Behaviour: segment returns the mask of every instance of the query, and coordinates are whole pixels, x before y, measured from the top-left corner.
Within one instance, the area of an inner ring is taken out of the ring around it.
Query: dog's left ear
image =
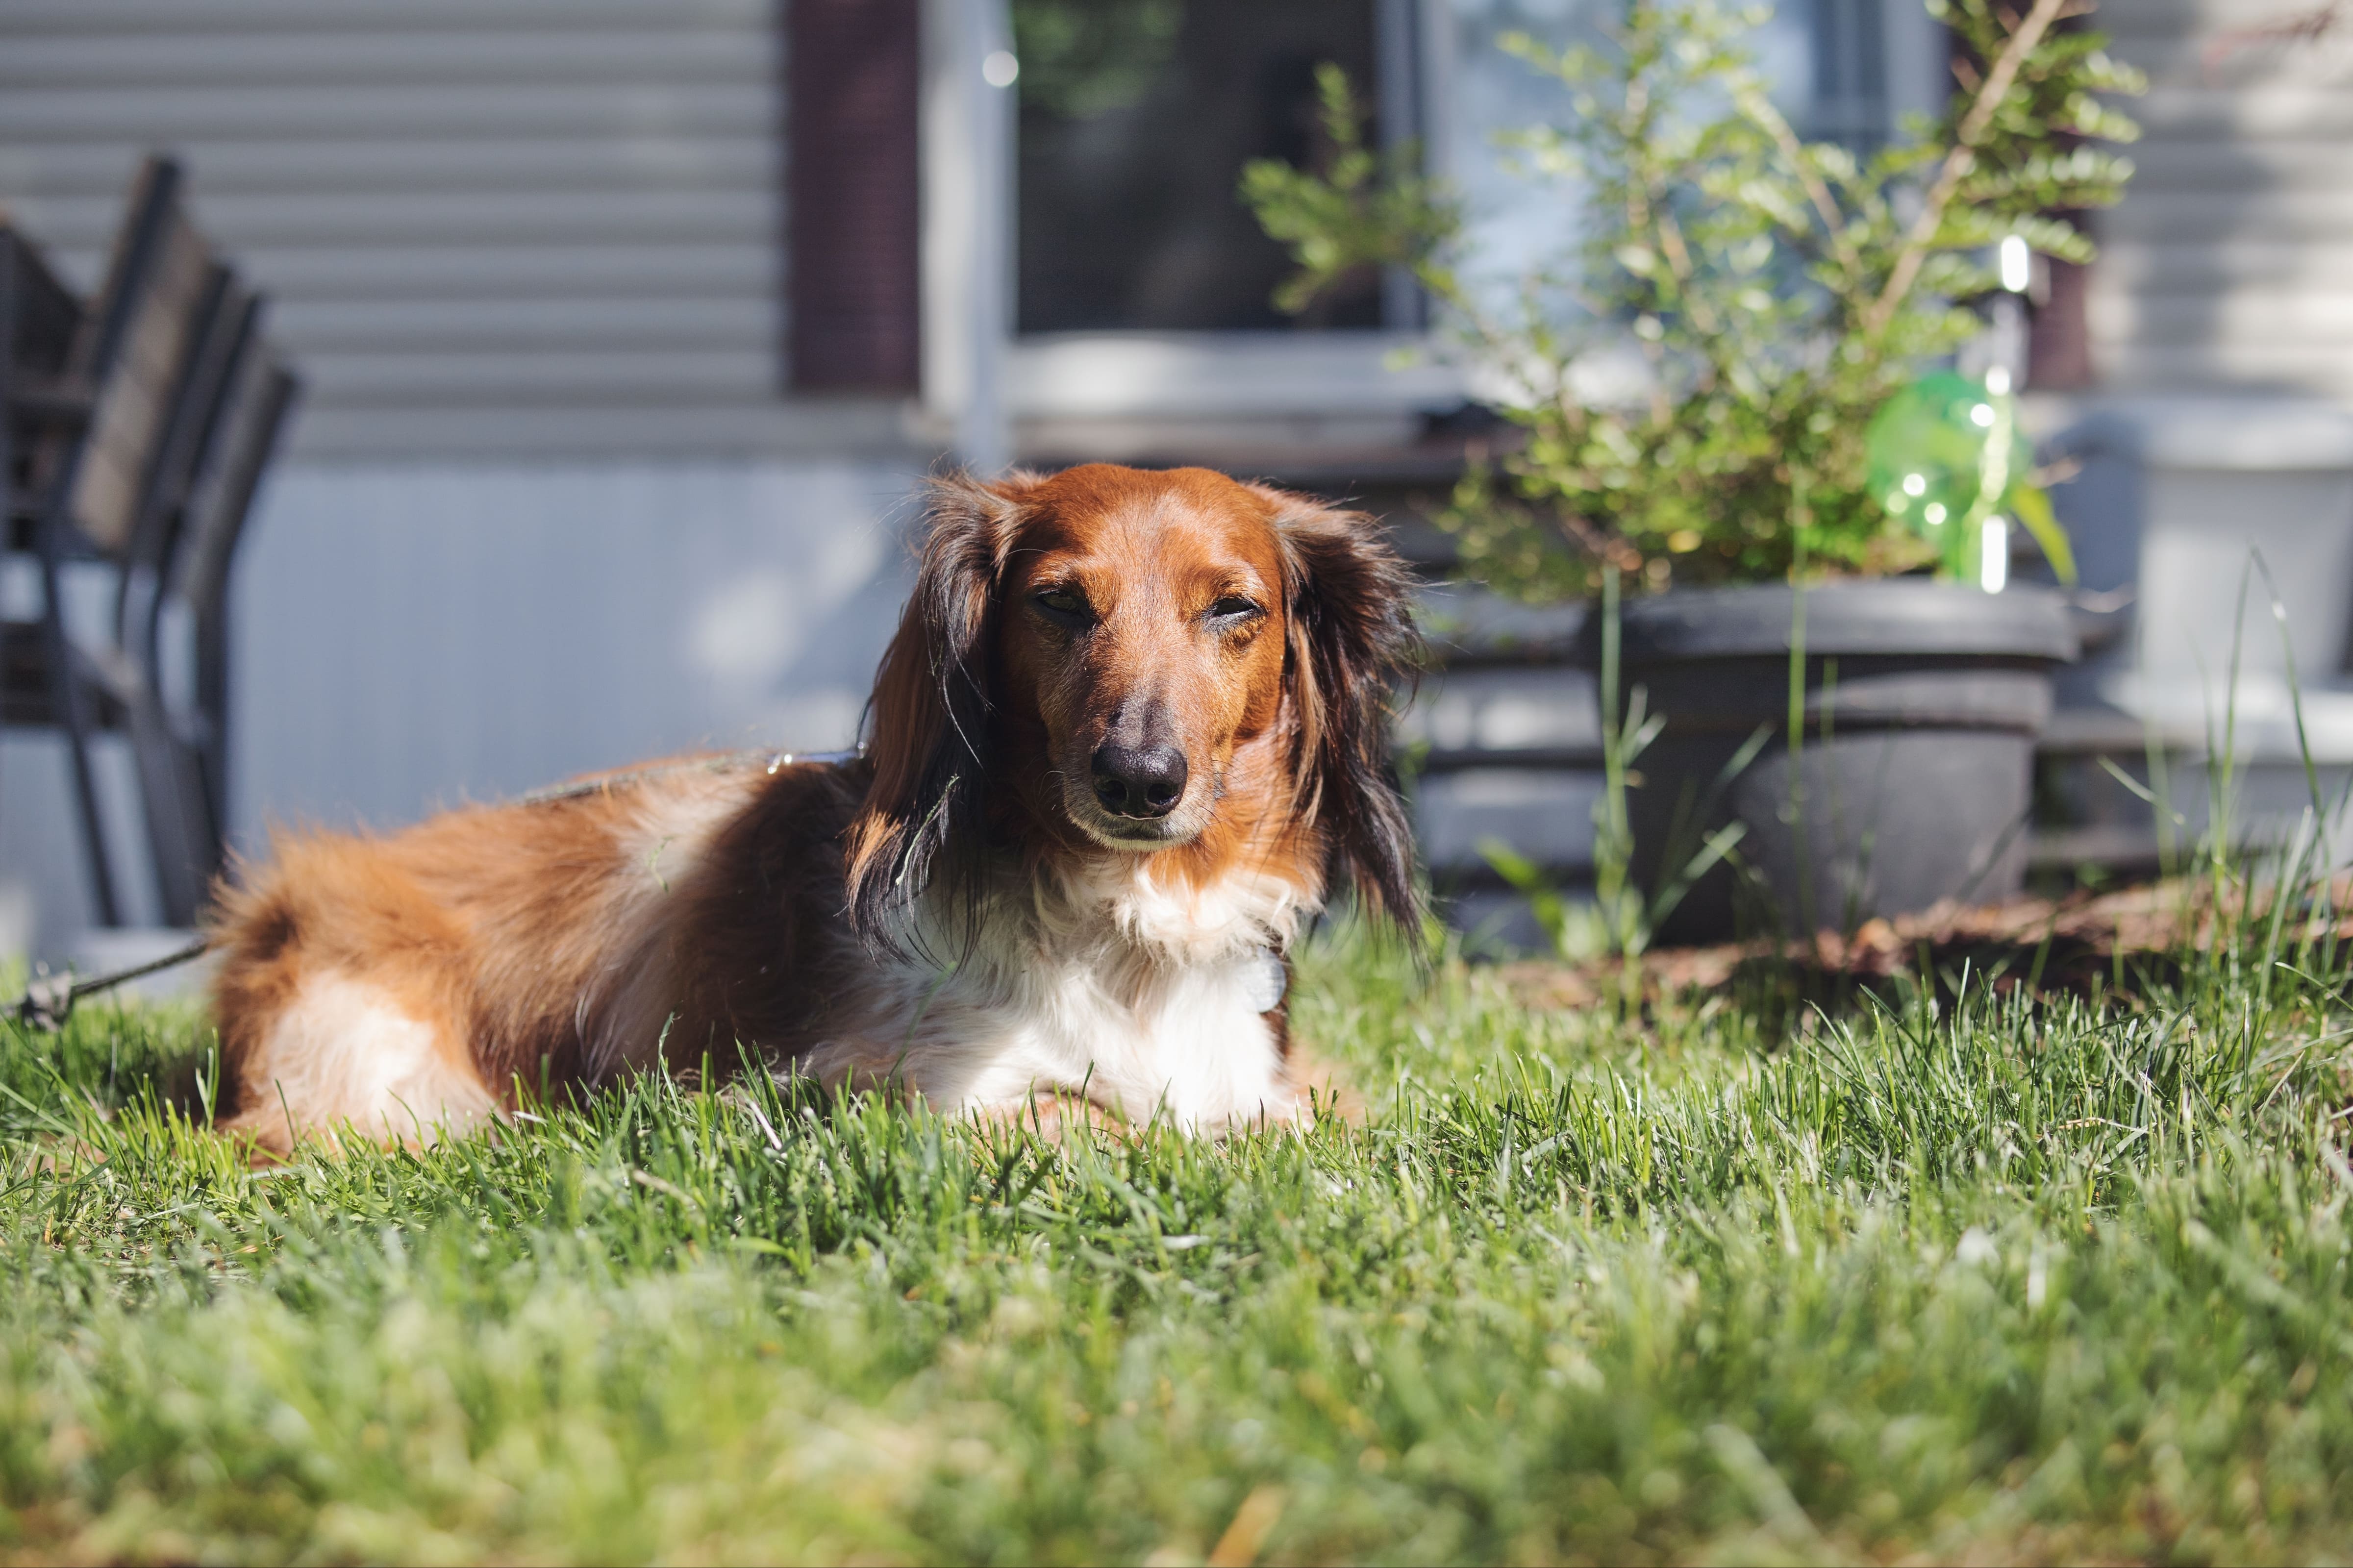
[[[1414,876],[1413,836],[1389,758],[1388,722],[1396,689],[1418,670],[1423,647],[1410,613],[1411,575],[1374,518],[1267,487],[1250,487],[1271,508],[1285,574],[1288,692],[1299,722],[1296,770],[1301,794],[1327,845],[1326,884],[1346,879],[1367,908],[1395,922],[1409,942],[1419,942],[1422,900]]]

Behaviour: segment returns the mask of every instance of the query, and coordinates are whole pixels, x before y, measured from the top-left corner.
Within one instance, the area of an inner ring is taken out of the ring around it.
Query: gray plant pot
[[[2052,711],[2052,670],[2078,654],[2065,598],[2052,590],[2018,586],[1999,595],[1916,578],[1821,584],[1804,591],[1804,737],[1794,760],[1787,739],[1796,592],[1782,585],[1677,591],[1626,604],[1621,617],[1621,686],[1641,689],[1666,728],[1635,765],[1641,782],[1629,794],[1637,884],[1647,891],[1685,864],[1705,833],[1734,820],[1746,826],[1736,853],[1766,896],[1746,913],[1789,934],[1924,909],[1946,899],[1992,902],[2020,892],[2025,872],[2034,739]],[[1732,868],[1722,865],[1695,884],[1662,928],[1665,940],[1706,942],[1734,936],[1743,906]],[[1761,725],[1771,736],[1764,750],[1702,809],[1726,765]],[[1588,628],[1598,652],[1599,616]]]

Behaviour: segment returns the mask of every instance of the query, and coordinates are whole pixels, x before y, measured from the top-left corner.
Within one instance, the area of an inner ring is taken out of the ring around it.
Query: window
[[[1297,321],[1275,310],[1269,298],[1290,264],[1235,196],[1240,168],[1255,157],[1312,162],[1321,137],[1314,72],[1320,62],[1336,61],[1367,97],[1379,98],[1381,0],[1012,0],[1018,59],[1018,330],[1022,332],[1285,331],[1411,324],[1385,322],[1383,279],[1359,279]],[[1379,132],[1391,138],[1410,131],[1392,104],[1377,103]]]
[[[1473,253],[1492,287],[1509,288],[1542,258],[1566,254],[1574,244],[1578,215],[1574,199],[1544,199],[1545,186],[1516,173],[1494,144],[1496,133],[1555,119],[1565,110],[1562,88],[1501,47],[1506,35],[1523,32],[1556,47],[1595,38],[1620,0],[1430,0],[1443,6],[1453,68],[1440,129],[1447,169],[1463,194]],[[1945,81],[1941,36],[1916,0],[1780,0],[1751,42],[1777,103],[1801,134],[1870,153],[1889,140],[1903,111],[1933,107]]]
[[[1573,195],[1512,176],[1493,133],[1563,112],[1562,90],[1498,47],[1510,31],[1565,43],[1613,15],[1623,0],[1008,0],[1017,55],[1013,319],[1005,386],[1024,449],[1057,456],[1162,456],[1199,442],[1402,443],[1468,393],[1457,366],[1429,357],[1398,368],[1427,327],[1424,300],[1403,271],[1356,279],[1298,320],[1275,311],[1270,300],[1289,263],[1236,197],[1241,166],[1259,156],[1314,164],[1322,152],[1314,70],[1326,59],[1343,66],[1374,112],[1373,133],[1387,145],[1417,139],[1463,196],[1477,284],[1510,288],[1535,259],[1573,247],[1578,213]],[[1931,104],[1943,86],[1942,42],[1917,0],[1784,0],[1784,16],[1758,32],[1758,51],[1792,120],[1807,132],[1867,147],[1884,140],[1900,112]]]

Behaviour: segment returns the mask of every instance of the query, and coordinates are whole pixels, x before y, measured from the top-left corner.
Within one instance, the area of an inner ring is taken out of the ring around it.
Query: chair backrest
[[[257,352],[261,299],[233,275],[224,276],[216,300],[185,353],[152,453],[127,540],[119,554],[129,570],[121,574],[125,592],[141,579],[160,594],[176,551],[187,508],[200,474],[219,437],[240,369],[248,354]]]
[[[179,167],[169,159],[151,158],[142,166],[78,371],[94,395],[90,420],[69,479],[65,513],[101,553],[121,560],[132,546],[175,424],[185,417],[188,384],[212,320],[222,305],[230,277],[181,204]]]
[[[175,160],[153,153],[142,161],[134,175],[122,221],[111,246],[106,276],[84,321],[68,368],[85,376],[100,374],[115,358],[129,330],[135,299],[159,240],[179,209],[184,174]]]
[[[28,416],[37,390],[62,376],[86,317],[81,301],[56,278],[35,244],[0,209],[0,505],[5,509],[6,549],[23,548],[16,525],[38,514],[40,441],[26,439],[36,422]]]
[[[244,346],[225,386],[202,462],[190,485],[174,559],[170,592],[189,605],[200,625],[218,617],[229,567],[255,495],[299,389],[299,380],[280,361],[259,332],[260,303],[251,303]]]
[[[0,208],[0,266],[5,266],[9,309],[0,318],[9,371],[52,377],[64,371],[86,318],[81,301],[58,279],[44,259],[39,248]]]

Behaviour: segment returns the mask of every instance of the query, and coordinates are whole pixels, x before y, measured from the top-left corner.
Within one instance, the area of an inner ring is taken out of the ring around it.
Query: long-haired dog
[[[1151,472],[1092,464],[1056,475],[935,485],[916,584],[873,690],[865,752],[850,762],[642,770],[569,798],[451,812],[387,839],[314,835],[279,842],[274,862],[220,897],[214,999],[237,1129],[279,1151],[309,1131],[420,1140],[480,1121],[545,1085],[600,1084],[661,1061],[734,1065],[740,1053],[830,1085],[897,1086],[945,1110],[1018,1113],[1039,1094],[1079,1097],[1114,1114],[1211,1131],[1295,1114],[1282,1002],[1293,935],[1337,883],[1414,934],[1419,918],[1408,822],[1386,766],[1386,699],[1416,649],[1405,570],[1367,518],[1201,469]]]

